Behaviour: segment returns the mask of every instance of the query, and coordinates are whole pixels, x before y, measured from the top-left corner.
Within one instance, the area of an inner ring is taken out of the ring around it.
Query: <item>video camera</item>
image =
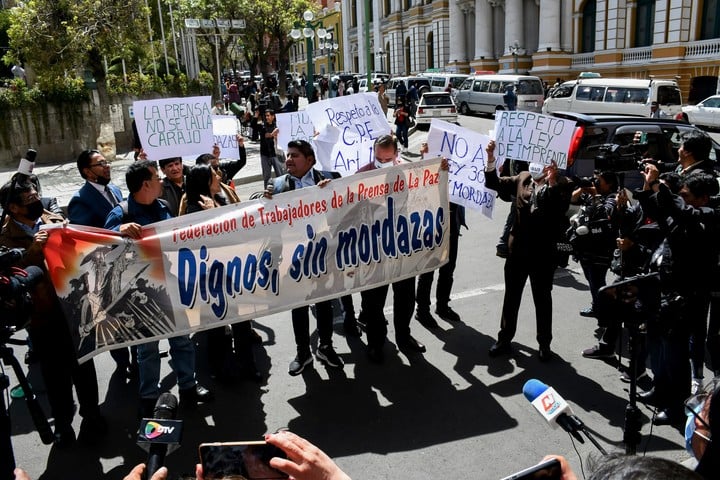
[[[610,171],[644,170],[643,153],[647,148],[647,143],[634,143],[626,145],[621,145],[613,143],[596,145],[588,148],[588,150],[598,150],[595,160],[595,167],[597,170]]]
[[[32,300],[29,291],[39,282],[43,275],[43,270],[35,266],[30,266],[25,269],[21,269],[15,266],[24,256],[25,250],[18,248],[11,249],[0,246],[0,341],[7,339],[14,332],[27,326],[32,308]]]

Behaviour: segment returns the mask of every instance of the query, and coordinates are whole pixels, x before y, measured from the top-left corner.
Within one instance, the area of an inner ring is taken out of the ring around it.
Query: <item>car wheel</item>
[[[471,113],[471,112],[467,103],[463,102],[460,106],[460,113],[464,115],[470,115]]]

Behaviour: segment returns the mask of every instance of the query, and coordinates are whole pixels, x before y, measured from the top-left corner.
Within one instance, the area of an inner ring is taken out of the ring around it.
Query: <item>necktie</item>
[[[109,186],[105,186],[105,192],[108,199],[113,207],[117,205],[118,203],[117,199],[116,198],[110,189]]]

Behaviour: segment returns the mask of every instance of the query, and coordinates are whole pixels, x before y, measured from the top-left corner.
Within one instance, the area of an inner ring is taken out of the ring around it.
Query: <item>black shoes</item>
[[[653,420],[653,424],[657,426],[664,425],[675,425],[681,423],[682,416],[676,414],[673,410],[669,409],[662,409],[654,416]]]
[[[499,341],[489,348],[488,355],[493,358],[502,355],[509,355],[513,352],[510,344]]]
[[[554,355],[550,347],[540,347],[538,353],[538,357],[541,362],[548,362],[552,359]]]
[[[185,408],[189,408],[191,409],[196,407],[198,403],[206,403],[214,400],[214,396],[211,391],[199,384],[197,384],[193,387],[180,390],[179,395],[180,405]]]
[[[594,311],[593,307],[587,307],[579,312],[580,315],[584,317],[595,317],[597,316],[595,311]]]
[[[405,352],[413,352],[422,353],[426,352],[426,347],[421,343],[412,337],[409,334],[406,338],[398,339],[396,340],[398,349]]]
[[[599,345],[586,349],[582,351],[582,356],[586,358],[595,359],[610,358],[614,358],[614,348],[608,345]]]
[[[332,345],[320,345],[316,353],[317,358],[328,366],[335,368],[342,368],[344,364],[342,360],[337,354],[334,349]]]
[[[367,351],[367,357],[372,363],[381,364],[384,362],[384,355],[382,346],[376,347],[378,346],[368,346]]]
[[[657,399],[656,397],[656,393],[654,387],[650,389],[650,390],[638,393],[637,395],[638,399],[644,403],[648,404],[652,404],[651,405],[655,403]]]
[[[74,431],[71,425],[61,425],[56,427],[54,433],[54,444],[57,448],[61,449],[65,449],[71,447],[76,441],[76,436]]]
[[[354,316],[346,316],[343,323],[343,329],[346,336],[351,337],[361,337],[362,333],[358,325],[358,323]]]
[[[419,310],[415,312],[415,317],[418,322],[426,328],[431,330],[441,328],[437,322],[428,310]]]
[[[454,311],[451,307],[448,306],[441,308],[440,307],[436,308],[435,313],[442,319],[451,322],[457,322],[461,321],[460,315]]]
[[[288,372],[291,376],[296,376],[302,373],[306,366],[311,365],[313,360],[310,352],[300,354],[300,352],[290,364]]]

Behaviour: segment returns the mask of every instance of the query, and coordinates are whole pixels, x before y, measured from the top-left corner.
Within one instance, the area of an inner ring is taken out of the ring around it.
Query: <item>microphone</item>
[[[163,393],[159,398],[156,403],[152,419],[145,419],[141,421],[138,441],[139,445],[149,445],[149,450],[145,478],[150,479],[155,472],[163,466],[164,460],[170,446],[180,444],[182,436],[182,421],[175,419],[179,402],[176,397],[170,393]]]
[[[536,379],[530,379],[523,385],[523,393],[526,399],[531,402],[535,409],[554,429],[559,426],[564,430],[569,433],[581,443],[585,442],[579,432],[584,428],[584,424],[575,416],[567,402],[551,387]]]
[[[37,155],[37,151],[31,148],[27,150],[27,151],[24,157],[20,161],[17,171],[19,173],[28,176],[32,174],[34,168]]]

